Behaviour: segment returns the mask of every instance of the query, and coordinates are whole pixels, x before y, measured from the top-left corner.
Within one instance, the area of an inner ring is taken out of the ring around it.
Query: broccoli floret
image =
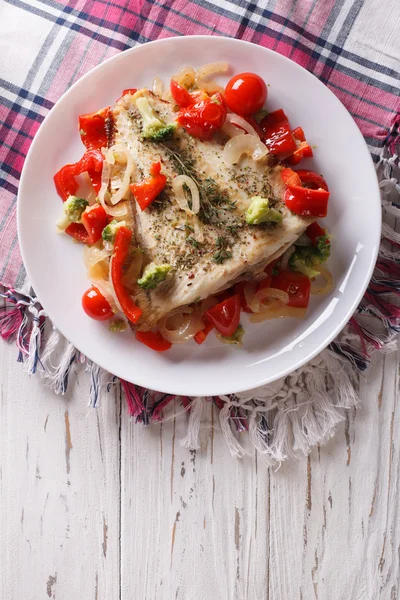
[[[320,254],[321,258],[321,262],[325,262],[330,256],[330,239],[328,234],[323,235],[317,238],[317,248]]]
[[[166,125],[163,121],[162,122],[151,107],[147,98],[142,96],[136,99],[136,104],[143,121],[143,130],[142,134],[144,138],[157,142],[163,141],[172,137],[176,127],[175,124]]]
[[[116,234],[119,228],[121,227],[125,227],[126,225],[125,221],[121,221],[119,222],[115,220],[113,220],[104,228],[102,232],[102,236],[103,240],[109,242],[114,243]]]
[[[87,200],[73,196],[69,196],[69,198],[64,202],[63,207],[63,215],[57,223],[58,228],[63,231],[73,222],[80,223],[82,215],[86,208],[89,204]]]
[[[297,247],[295,251],[291,256],[289,260],[289,265],[292,270],[298,271],[311,278],[315,277],[319,275],[318,266],[329,258],[330,254],[330,244],[325,240],[321,246],[323,247],[319,248],[319,241],[317,246]],[[320,236],[325,238],[326,236]]]
[[[258,225],[265,222],[282,223],[282,216],[280,212],[275,209],[269,207],[269,200],[260,196],[255,196],[251,198],[251,202],[249,207],[246,213],[246,220],[247,224],[254,225]]]
[[[110,322],[109,326],[109,330],[112,332],[121,332],[126,330],[127,326],[126,322],[121,319],[117,319]]]
[[[242,345],[242,340],[243,336],[245,333],[245,331],[241,325],[240,323],[232,336],[227,337],[220,334],[217,334],[218,339],[222,342],[228,344],[240,346]]]
[[[166,276],[172,269],[171,265],[156,265],[155,263],[151,263],[145,267],[142,277],[138,280],[137,284],[145,290],[148,290],[156,288],[158,284],[165,280]]]

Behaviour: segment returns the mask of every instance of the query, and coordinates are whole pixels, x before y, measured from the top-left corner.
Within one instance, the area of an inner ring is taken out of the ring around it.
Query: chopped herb
[[[214,254],[212,258],[214,262],[218,264],[222,264],[226,259],[232,258],[232,251],[227,250],[228,242],[225,237],[219,236],[216,240],[215,246],[219,249]]]
[[[195,239],[191,236],[187,238],[186,237],[186,242],[192,245],[196,249],[200,247],[200,243]]]

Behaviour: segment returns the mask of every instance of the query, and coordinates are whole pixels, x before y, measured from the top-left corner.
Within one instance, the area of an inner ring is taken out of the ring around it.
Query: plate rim
[[[369,266],[364,275],[362,284],[344,316],[327,337],[304,357],[298,359],[288,367],[279,372],[277,376],[273,374],[254,381],[250,388],[248,384],[230,387],[228,383],[219,387],[215,384],[215,391],[206,394],[196,393],[182,389],[179,384],[163,385],[160,391],[176,395],[207,396],[224,395],[245,392],[269,384],[290,374],[309,362],[325,349],[344,328],[355,311],[365,293],[374,270],[379,250],[382,222],[380,210],[381,206],[379,184],[374,165],[368,146],[357,124],[351,114],[337,96],[311,72],[301,65],[276,51],[245,40],[240,40],[226,36],[204,35],[189,35],[187,36],[174,36],[160,39],[136,45],[110,57],[91,69],[75,82],[56,102],[44,119],[34,137],[25,159],[18,188],[17,201],[17,224],[18,240],[22,258],[30,285],[35,289],[24,245],[23,236],[21,236],[22,206],[21,197],[25,187],[29,163],[35,152],[43,125],[55,109],[60,107],[78,86],[82,86],[86,80],[110,62],[118,62],[122,57],[136,52],[144,47],[157,45],[161,46],[188,40],[195,42],[207,39],[223,40],[230,43],[260,48],[264,52],[277,55],[286,62],[293,64],[329,92],[332,98],[351,118],[355,126],[354,132],[367,150],[371,167],[375,173],[375,184],[376,208],[379,212],[379,223],[376,229],[375,247],[371,252],[372,258]],[[138,378],[134,375],[135,382],[126,378],[126,374],[120,374],[116,372],[112,374],[137,385],[146,388],[148,383],[140,382],[140,372]],[[80,343],[76,344],[71,338],[64,333],[63,326],[59,327],[49,315],[51,320],[63,336],[79,350]],[[108,372],[108,369],[101,359],[92,359],[89,354],[85,352],[85,356]]]

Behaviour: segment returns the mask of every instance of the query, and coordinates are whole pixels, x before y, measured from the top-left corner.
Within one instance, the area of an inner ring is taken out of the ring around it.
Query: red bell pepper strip
[[[296,185],[300,186],[302,185],[301,180],[297,172],[289,168],[283,168],[281,172],[281,177],[286,186],[292,185]]]
[[[306,230],[306,234],[309,238],[311,241],[313,245],[317,246],[319,238],[327,235],[327,231],[323,228],[315,221],[315,222],[308,226]],[[329,246],[330,242],[330,241],[328,237],[327,237],[326,242]]]
[[[101,152],[97,149],[92,149],[87,151],[77,163],[72,164],[68,164],[61,168],[54,176],[54,180],[57,192],[63,201],[67,200],[68,196],[75,195],[78,189],[78,184],[75,177],[84,172],[88,172],[94,188],[96,192],[99,192],[101,185],[101,176],[104,158]]]
[[[135,304],[122,283],[123,273],[123,265],[128,255],[132,238],[132,231],[126,227],[120,227],[117,232],[114,247],[114,252],[111,261],[111,277],[114,290],[120,305],[124,313],[131,322],[136,323],[142,314],[142,310]]]
[[[272,275],[271,287],[287,292],[289,296],[289,301],[288,306],[291,307],[305,308],[308,306],[309,302],[311,286],[311,280],[306,276],[298,272],[286,271],[280,271],[278,275]]]
[[[225,121],[227,111],[222,95],[218,93],[209,98],[203,99],[188,107],[181,109],[178,114],[177,122],[183,126],[190,135],[199,139],[206,140],[211,139],[213,133],[222,127]]]
[[[297,186],[289,186],[286,190],[284,196],[284,201],[286,205],[292,212],[301,216],[320,217],[326,217],[328,205],[328,201],[330,194],[328,191],[320,189],[316,190],[313,190]]]
[[[103,229],[108,223],[108,216],[101,205],[96,204],[87,208],[86,208],[82,215],[82,223],[72,223],[66,228],[65,232],[78,241],[91,245],[97,242],[101,237]]]
[[[329,191],[327,184],[324,178],[320,175],[312,171],[306,170],[298,170],[296,172],[301,182],[302,186],[311,189],[322,189],[326,191]],[[293,185],[299,185],[297,183]],[[287,184],[292,185],[294,184]]]
[[[171,343],[163,338],[159,331],[155,332],[149,331],[136,331],[135,334],[136,339],[150,348],[158,352],[162,352],[168,350],[172,347]]]
[[[130,185],[130,188],[134,196],[142,211],[146,209],[157,197],[162,192],[165,187],[167,180],[166,176],[160,172],[161,170],[161,162],[152,163],[150,170],[150,177],[137,184]]]
[[[106,121],[109,111],[109,107],[108,107],[96,112],[79,116],[79,129],[82,142],[89,149],[99,149],[107,146],[108,138],[106,127]]]
[[[310,145],[305,141],[300,143],[299,147],[293,152],[293,154],[286,159],[286,162],[292,166],[298,164],[304,158],[309,158],[313,157],[313,151]]]
[[[292,129],[292,134],[297,141],[304,142],[306,141],[306,138],[303,130],[302,127],[298,127],[293,130]]]
[[[260,123],[260,127],[263,133],[263,140],[271,153],[279,155],[291,153],[296,150],[296,143],[291,131],[288,119],[283,110],[279,109],[278,111],[275,111],[264,117]]]
[[[206,317],[224,337],[229,337],[235,332],[239,324],[240,318],[240,312],[241,308],[240,303],[240,298],[239,294],[236,294],[231,297],[212,307],[205,313]]]
[[[205,327],[201,330],[196,333],[194,337],[195,342],[200,345],[205,341],[209,333],[214,329],[214,325],[207,321],[205,321]]]
[[[182,108],[185,108],[193,104],[194,104],[195,100],[191,95],[184,87],[180,85],[173,79],[171,79],[170,86],[170,90],[173,98],[177,105]]]
[[[117,99],[117,102],[122,99],[125,95],[130,94],[132,95],[136,93],[137,92],[137,88],[127,88],[129,89],[124,89],[121,96]]]

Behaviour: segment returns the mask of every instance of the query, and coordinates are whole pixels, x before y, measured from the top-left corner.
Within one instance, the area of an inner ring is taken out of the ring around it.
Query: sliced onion
[[[199,191],[197,185],[194,180],[189,177],[185,175],[178,175],[172,182],[172,187],[177,203],[181,209],[185,211],[189,215],[194,215],[198,213],[200,209],[200,198]],[[191,194],[192,202],[192,207],[190,210],[188,203],[183,187],[184,184],[189,188]]]
[[[116,299],[113,289],[108,280],[97,280],[93,282],[94,284],[109,303],[114,312],[122,312]]]
[[[162,96],[164,92],[164,85],[162,80],[157,76],[153,78],[152,89],[153,93],[160,97],[162,97]]]
[[[278,308],[283,305],[287,305],[289,302],[289,295],[285,292],[281,290],[274,288],[265,288],[256,292],[256,293],[252,301],[249,305],[249,307],[253,313],[259,313],[263,312],[268,308],[274,309]],[[268,300],[268,304],[265,303],[265,300]]]
[[[311,286],[311,294],[315,295],[320,294],[327,294],[331,292],[333,288],[333,279],[332,275],[329,270],[322,266],[318,266],[318,269],[320,273],[315,282],[314,280]],[[322,277],[322,281],[318,282],[318,278]]]
[[[223,153],[225,162],[232,165],[238,162],[242,155],[246,154],[252,157],[256,161],[266,156],[268,153],[266,146],[257,138],[253,135],[245,134],[241,134],[230,139],[225,145]]]
[[[118,217],[124,217],[127,213],[127,203],[125,202],[119,204],[118,206],[112,207],[109,206],[106,201],[106,197],[109,195],[108,190],[109,185],[111,168],[106,159],[103,163],[103,166],[101,182],[101,187],[98,196],[100,202],[107,214],[111,216]]]
[[[251,282],[247,282],[244,287],[244,294],[246,301],[247,306],[250,307],[254,299],[257,290],[257,286],[255,283]]]
[[[239,135],[244,131],[246,133],[254,136],[259,140],[259,136],[255,129],[242,117],[234,113],[228,113],[223,127],[222,128],[223,131],[232,137]],[[232,131],[233,135],[230,133]]]
[[[125,153],[126,159],[126,166],[124,175],[121,186],[115,194],[111,196],[110,201],[112,205],[115,205],[126,196],[129,191],[130,180],[134,170],[134,162],[132,154],[128,150],[121,147],[115,147],[115,149],[118,154]],[[114,147],[111,148],[113,151]]]
[[[312,245],[312,242],[306,233],[304,233],[293,243],[297,246],[299,246],[306,247]]]
[[[136,249],[132,256],[132,260],[129,266],[124,274],[122,278],[122,282],[125,288],[132,293],[134,292],[137,285],[137,281],[140,275],[142,269],[143,261],[143,254],[140,249]]]
[[[79,198],[83,198],[88,201],[89,205],[93,205],[95,203],[97,195],[89,175],[88,172],[84,172],[79,175],[75,176],[75,179],[78,184],[78,188],[75,195]]]
[[[292,245],[282,254],[281,259],[281,266],[282,270],[286,271],[288,268],[289,260],[291,256],[295,251],[295,247]]]
[[[179,70],[179,72],[171,77],[180,85],[186,88],[192,87],[195,83],[195,70],[191,67],[184,67]]]
[[[198,69],[195,74],[195,82],[198,87],[208,92],[214,92],[223,90],[223,88],[214,82],[208,80],[209,76],[221,73],[225,73],[229,67],[228,63],[224,62],[214,62],[205,65]]]
[[[300,318],[304,318],[306,314],[307,310],[306,308],[301,308],[284,306],[277,309],[269,310],[256,314],[251,315],[249,319],[251,323],[258,323],[267,320],[286,317]]]
[[[200,311],[193,311],[193,309],[189,307],[181,307],[174,310],[160,320],[159,327],[161,335],[167,340],[174,344],[184,343],[193,338],[194,336],[203,326],[200,315]]]

